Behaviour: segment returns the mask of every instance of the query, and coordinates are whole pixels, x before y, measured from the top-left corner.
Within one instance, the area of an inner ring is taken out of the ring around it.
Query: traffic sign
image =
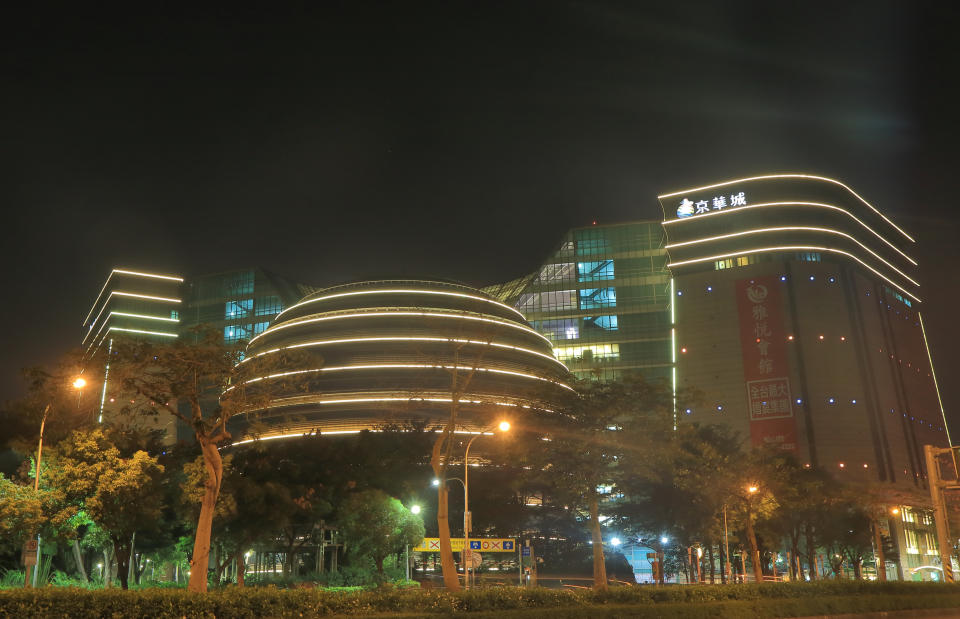
[[[477,568],[481,566],[483,558],[480,552],[474,552],[469,555],[471,563],[473,568]]]
[[[470,538],[470,549],[474,551],[497,552],[514,552],[516,548],[516,540],[512,538]],[[440,552],[440,542],[439,538],[424,538],[421,543],[411,550],[418,552]],[[452,552],[462,552],[464,549],[464,538],[450,538]]]
[[[531,556],[531,548],[528,546],[522,548],[522,555],[523,557],[527,557]]]

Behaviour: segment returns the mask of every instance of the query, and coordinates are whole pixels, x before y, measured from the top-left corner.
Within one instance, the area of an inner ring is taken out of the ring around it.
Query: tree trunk
[[[747,541],[750,547],[751,559],[755,580],[758,584],[763,582],[763,577],[762,566],[760,562],[760,555],[753,526],[752,517],[752,511],[748,503],[748,507],[745,521]]]
[[[709,578],[710,584],[715,584],[715,571],[713,545],[711,542],[708,546],[708,558],[710,567],[709,572]]]
[[[726,556],[726,552],[724,546],[718,543],[718,556],[720,559],[720,574],[721,584],[727,584],[728,582],[727,565],[730,559]]]
[[[204,485],[205,490],[201,505],[201,509],[195,539],[193,554],[190,564],[191,570],[188,590],[196,592],[207,592],[207,574],[209,562],[210,542],[215,508],[222,481],[223,470],[221,457],[216,445],[198,436],[201,446],[204,464],[207,475]]]
[[[129,542],[125,539],[119,539],[114,541],[115,554],[117,565],[117,577],[119,578],[122,590],[128,590],[129,578],[129,565],[131,550]]]
[[[104,585],[106,589],[112,587],[112,573],[113,549],[111,546],[109,549],[103,549],[102,552],[104,559],[103,575]]]
[[[135,569],[135,560],[136,555],[135,548],[135,537],[136,533],[134,532],[131,537],[130,547],[128,559],[127,579],[128,581],[133,580],[138,583],[138,578],[136,578]]]
[[[883,545],[883,540],[881,534],[878,520],[875,517],[871,519],[871,526],[873,530],[876,564],[877,577],[880,582],[886,582],[887,578],[886,571],[886,563]]]
[[[819,577],[817,566],[816,553],[816,548],[813,542],[813,536],[809,525],[805,525],[805,540],[808,568],[811,577],[811,581],[816,581]]]
[[[86,585],[89,581],[85,568],[82,553],[78,541],[75,537],[72,541],[72,549],[74,557],[81,580]]]
[[[438,504],[437,517],[439,533],[441,563],[444,585],[449,591],[458,591],[460,587],[459,578],[457,574],[451,546],[448,512],[448,491],[446,487],[446,480],[441,478],[441,482],[438,488]]]
[[[375,562],[378,574],[381,576],[383,575],[383,567],[384,557],[379,557],[379,556],[375,558]]]
[[[244,579],[246,566],[245,563],[245,557],[243,552],[238,552],[236,556],[236,571],[237,575],[236,580],[238,587],[245,587]]]
[[[600,590],[606,590],[608,586],[605,565],[605,560],[603,550],[603,542],[599,519],[599,510],[598,499],[595,493],[591,493],[589,509],[590,511],[590,525],[593,544],[593,570],[594,588]]]
[[[853,567],[854,575],[855,580],[862,580],[862,558],[858,558],[858,559],[851,561]]]

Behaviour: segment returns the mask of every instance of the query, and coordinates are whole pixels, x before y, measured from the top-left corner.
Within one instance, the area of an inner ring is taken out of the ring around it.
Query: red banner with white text
[[[774,276],[761,276],[736,281],[736,287],[743,365],[752,443],[754,447],[769,446],[795,452],[797,448],[796,428],[789,379],[789,369],[781,290],[782,283]]]

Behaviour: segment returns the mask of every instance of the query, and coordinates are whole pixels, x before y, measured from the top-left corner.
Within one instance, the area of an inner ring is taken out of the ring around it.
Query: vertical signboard
[[[789,370],[780,281],[772,275],[737,280],[736,289],[744,372],[752,445],[756,447],[768,446],[796,452],[797,445],[796,430],[789,380]]]

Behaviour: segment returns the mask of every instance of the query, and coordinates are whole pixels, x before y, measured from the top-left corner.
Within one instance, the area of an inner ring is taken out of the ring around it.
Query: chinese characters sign
[[[752,442],[753,446],[774,446],[791,451],[796,451],[796,429],[790,392],[788,359],[784,326],[780,284],[774,276],[762,276],[737,281],[736,287],[743,363]]]
[[[746,194],[742,191],[735,194],[714,196],[711,200],[704,199],[695,202],[687,198],[682,199],[676,211],[679,218],[683,218],[706,213],[713,211],[720,211],[728,207],[747,206]]]

